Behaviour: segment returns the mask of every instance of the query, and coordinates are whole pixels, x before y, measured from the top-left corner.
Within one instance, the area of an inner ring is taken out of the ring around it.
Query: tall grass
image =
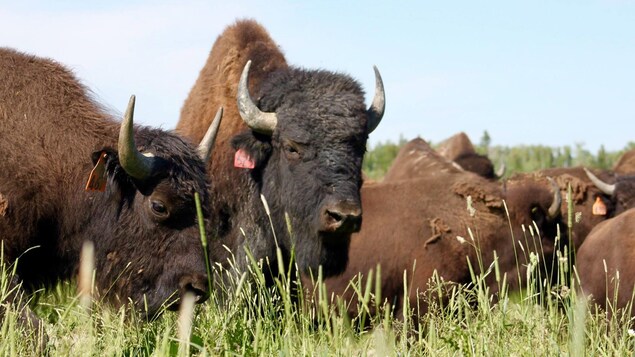
[[[493,264],[486,266],[481,258],[468,262],[472,268],[472,284],[447,286],[437,275],[430,283],[428,313],[420,317],[408,313],[417,309],[404,298],[401,316],[393,316],[393,307],[383,299],[377,286],[382,274],[380,266],[365,274],[369,279],[354,279],[350,287],[357,295],[359,315],[343,316],[338,311],[346,311],[346,302],[325,292],[321,269],[313,278],[317,289],[308,295],[293,263],[275,266],[280,275],[273,277],[274,285],[268,284],[262,268],[271,262],[251,258],[246,271],[240,271],[235,263],[216,275],[225,279],[214,282],[223,292],[214,294],[206,304],[197,306],[187,316],[170,313],[155,321],[147,322],[137,313],[124,309],[118,310],[95,301],[90,309],[83,308],[74,283],[62,283],[49,292],[38,294],[31,306],[44,322],[48,337],[47,349],[51,355],[76,356],[175,356],[183,355],[210,356],[260,356],[264,355],[321,356],[456,356],[525,356],[582,355],[619,356],[632,355],[635,350],[635,333],[630,329],[630,315],[614,312],[610,316],[588,303],[577,291],[574,277],[566,255],[557,257],[558,275],[551,282],[540,267],[547,264],[543,255],[530,253],[526,242],[535,241],[536,230],[526,226],[525,237],[514,237],[524,243],[517,251],[518,264],[528,264],[527,273],[520,277],[523,283],[519,291],[509,291],[507,274],[501,272],[496,257]],[[0,355],[25,356],[38,354],[37,340],[19,323],[20,313],[4,302],[5,310],[0,331]],[[13,267],[0,262],[0,295],[6,297],[13,272]],[[498,285],[497,298],[493,299],[486,283],[492,276]],[[468,237],[478,252],[477,237]],[[404,284],[404,294],[413,288]],[[401,278],[407,283],[407,270]],[[220,264],[211,268],[220,272]]]

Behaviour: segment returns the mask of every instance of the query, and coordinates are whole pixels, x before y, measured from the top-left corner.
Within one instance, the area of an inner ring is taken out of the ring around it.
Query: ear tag
[[[105,160],[107,153],[102,151],[98,160],[95,166],[92,170],[90,174],[85,187],[85,191],[97,191],[101,192],[105,191],[107,180],[106,171]]]
[[[255,163],[249,155],[244,150],[240,149],[238,149],[235,154],[234,161],[234,167],[238,168],[242,168],[251,169],[255,168]]]
[[[595,198],[597,199],[596,200],[592,207],[592,211],[593,215],[600,216],[604,216],[607,214],[607,210],[606,206],[599,196]]]

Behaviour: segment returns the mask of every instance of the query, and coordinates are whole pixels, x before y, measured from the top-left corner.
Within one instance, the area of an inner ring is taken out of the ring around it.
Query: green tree
[[[478,144],[481,154],[488,154],[491,143],[491,137],[487,130],[485,130],[480,140],[479,145]]]

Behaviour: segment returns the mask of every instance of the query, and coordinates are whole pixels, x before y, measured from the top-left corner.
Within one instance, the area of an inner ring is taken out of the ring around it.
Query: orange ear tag
[[[239,168],[244,168],[251,169],[255,168],[255,163],[252,159],[244,150],[240,149],[236,151],[234,159],[234,167]]]
[[[90,174],[85,187],[85,191],[97,191],[101,192],[105,191],[107,180],[105,163],[105,159],[107,155],[106,152],[101,152],[100,156],[95,166],[92,170]]]
[[[607,214],[607,210],[606,206],[599,196],[598,196],[592,207],[592,211],[593,215],[600,216],[604,216]]]

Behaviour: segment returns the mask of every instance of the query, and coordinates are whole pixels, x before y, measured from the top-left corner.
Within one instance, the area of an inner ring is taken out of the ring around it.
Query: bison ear
[[[235,136],[232,140],[232,146],[236,151],[241,150],[247,154],[256,168],[260,168],[267,162],[272,150],[271,139],[269,136],[257,133],[249,130]]]
[[[106,158],[107,162],[111,160],[112,160],[112,158],[116,157],[117,154],[115,150],[109,147],[105,147],[101,149],[96,151],[95,151],[91,154],[91,158],[93,165],[96,165],[99,158],[104,151],[107,155]]]

